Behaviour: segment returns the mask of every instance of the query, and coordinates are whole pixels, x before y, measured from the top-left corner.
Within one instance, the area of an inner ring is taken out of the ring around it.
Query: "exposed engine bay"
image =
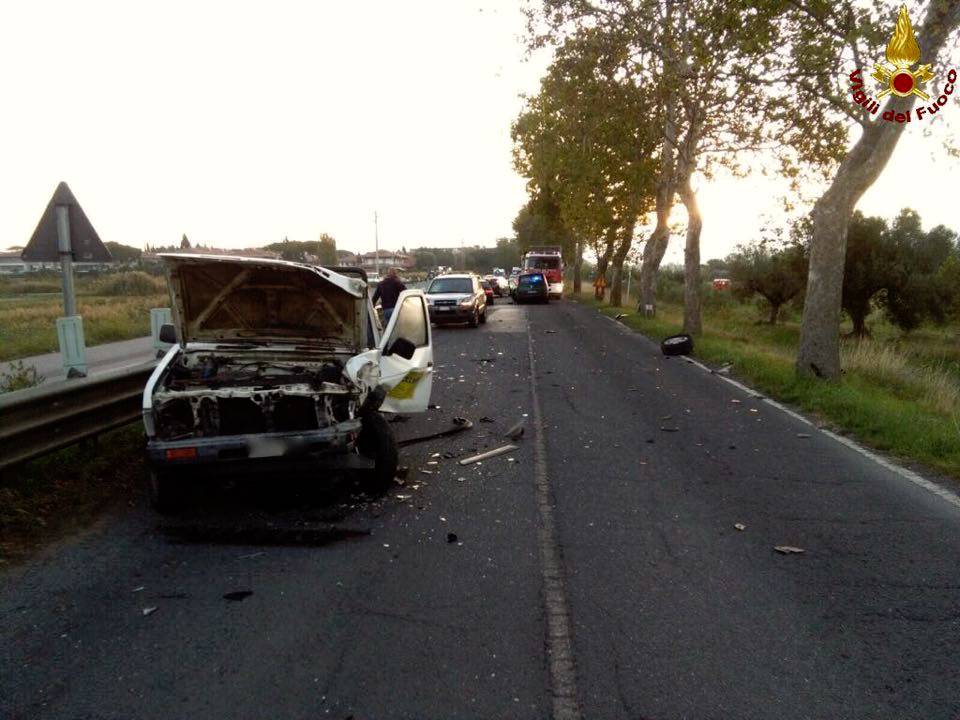
[[[233,351],[227,354],[199,350],[182,352],[171,362],[153,394],[153,411],[157,437],[166,440],[278,432],[290,432],[318,430],[356,417],[365,394],[353,384],[345,373],[343,362],[335,357],[317,355],[317,360],[305,359],[301,352],[294,361],[282,353],[271,353],[263,350]]]

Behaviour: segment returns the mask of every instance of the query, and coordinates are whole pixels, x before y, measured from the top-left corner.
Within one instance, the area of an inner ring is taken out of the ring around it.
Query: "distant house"
[[[21,275],[27,273],[29,264],[21,258],[20,251],[0,251],[0,275]]]
[[[62,266],[57,262],[26,260],[22,259],[21,251],[0,251],[0,276],[19,276],[41,271],[60,272]],[[73,264],[75,272],[80,273],[105,269],[111,267],[110,263],[88,262],[75,262]]]

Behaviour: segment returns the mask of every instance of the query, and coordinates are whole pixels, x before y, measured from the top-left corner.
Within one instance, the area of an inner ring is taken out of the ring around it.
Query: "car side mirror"
[[[399,337],[386,349],[385,355],[391,355],[396,354],[403,358],[408,360],[412,358],[416,350],[415,344],[406,338]]]
[[[162,324],[159,333],[159,338],[160,342],[171,344],[176,344],[178,341],[175,326],[172,324]]]

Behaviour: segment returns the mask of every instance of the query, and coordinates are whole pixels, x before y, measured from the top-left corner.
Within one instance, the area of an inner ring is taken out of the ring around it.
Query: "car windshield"
[[[532,274],[530,275],[524,275],[519,278],[519,284],[524,285],[533,285],[544,282],[543,276],[539,274]]]
[[[457,293],[472,293],[472,281],[468,278],[438,278],[433,281],[428,290],[428,294]]]

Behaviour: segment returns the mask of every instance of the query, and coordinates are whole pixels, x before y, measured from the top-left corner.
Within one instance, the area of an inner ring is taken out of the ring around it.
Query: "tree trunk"
[[[681,197],[688,214],[688,221],[686,235],[684,287],[684,314],[683,331],[689,334],[696,335],[702,334],[701,305],[700,240],[702,225],[702,219],[695,194],[692,189],[688,177],[681,190]]]
[[[674,173],[677,129],[676,108],[676,92],[669,84],[665,91],[663,111],[663,136],[660,151],[660,163],[656,199],[656,209],[657,221],[655,229],[645,244],[640,273],[638,312],[646,316],[654,316],[656,311],[655,289],[658,270],[667,248],[670,234],[669,219],[674,199],[675,189]],[[672,67],[673,61],[669,42],[665,42],[661,50],[665,70]],[[670,36],[669,17],[665,30],[668,40]]]
[[[612,280],[610,298],[610,305],[615,307],[622,305],[623,293],[623,268],[626,257],[632,245],[633,233],[634,227],[631,223],[623,232],[623,236],[620,241],[612,258],[613,275]]]
[[[807,290],[802,319],[800,342],[795,369],[801,375],[837,379],[840,375],[839,338],[843,274],[848,224],[854,208],[863,194],[877,179],[890,157],[904,128],[903,124],[878,119],[865,127],[862,135],[841,163],[830,186],[814,207]],[[960,5],[955,5],[954,0],[933,0],[917,39],[926,59],[935,60],[949,33],[960,23]],[[883,109],[911,114],[916,95],[908,98],[891,97]]]
[[[861,339],[870,335],[868,329],[867,331],[866,322],[867,312],[849,312],[853,323],[853,328],[852,335],[857,338]]]
[[[581,292],[582,284],[583,243],[583,240],[577,240],[575,247],[575,253],[573,273],[573,291],[574,295],[579,296]]]
[[[596,270],[596,276],[606,278],[607,269],[615,246],[616,231],[616,227],[610,227],[605,233],[603,250],[598,256]],[[604,299],[605,289],[595,291],[595,298],[600,300]]]
[[[638,312],[647,316],[654,316],[656,308],[655,303],[655,293],[657,273],[661,262],[666,252],[670,231],[668,224],[670,207],[660,207],[661,202],[658,194],[657,226],[645,244],[640,271]]]
[[[777,323],[779,317],[780,309],[781,305],[775,305],[771,303],[771,306],[769,318],[769,324],[774,325]]]

